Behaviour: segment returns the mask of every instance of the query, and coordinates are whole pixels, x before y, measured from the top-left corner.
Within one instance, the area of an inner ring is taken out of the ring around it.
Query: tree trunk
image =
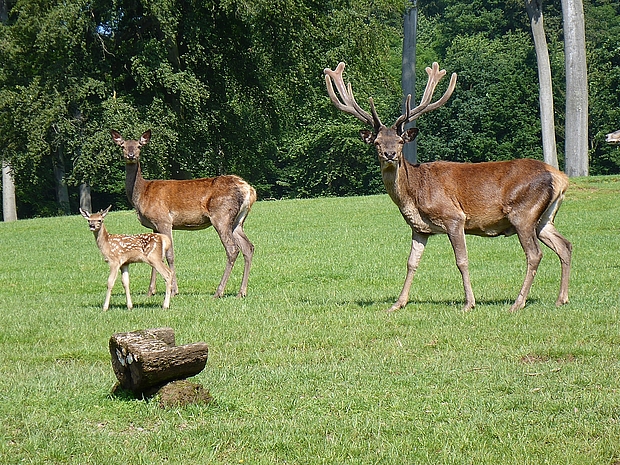
[[[15,191],[15,187],[13,178],[10,167],[4,160],[2,163],[2,186],[3,208],[3,220],[6,222],[17,220],[17,215]]]
[[[109,341],[109,347],[114,372],[121,386],[137,395],[146,394],[169,382],[184,379],[197,374],[203,370],[206,364],[208,355],[208,348],[206,344],[201,342],[175,347],[174,329],[170,328],[157,328],[146,330],[114,334]]]
[[[7,0],[0,0],[0,23],[6,23],[8,20],[8,9]]]
[[[554,116],[554,104],[552,87],[551,70],[550,62],[546,38],[544,30],[542,7],[542,0],[526,0],[525,3],[528,16],[530,21],[537,59],[538,74],[539,80],[539,100],[541,119],[542,138],[543,148],[543,158],[545,162],[558,169],[557,151],[555,135]]]
[[[404,110],[404,103],[408,94],[412,95],[411,105],[415,105],[416,52],[417,16],[417,0],[412,0],[410,5],[408,5],[404,16],[403,32],[402,71],[402,88],[404,97],[403,104],[403,112]],[[406,160],[413,164],[417,163],[417,142],[415,140],[403,146],[403,154]],[[415,121],[405,125],[405,130],[415,126]]]
[[[584,13],[582,0],[562,0],[566,77],[565,170],[569,176],[588,176],[588,89],[586,59],[585,36]]]
[[[61,146],[57,150],[57,156],[54,161],[54,176],[56,188],[56,193],[59,210],[62,214],[69,215],[70,213],[70,206],[68,188],[65,178],[65,169],[63,152]]]
[[[79,185],[79,204],[81,209],[88,212],[92,213],[91,190],[89,183],[84,182]]]

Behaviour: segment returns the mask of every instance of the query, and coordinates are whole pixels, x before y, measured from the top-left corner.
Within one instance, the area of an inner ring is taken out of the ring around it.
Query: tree
[[[402,65],[402,87],[404,96],[403,107],[404,107],[407,95],[412,94],[411,106],[415,106],[416,62],[417,9],[417,0],[411,0],[411,4],[407,5],[404,15],[403,26],[403,42]],[[403,154],[406,160],[412,163],[417,163],[417,145],[415,140],[403,146]],[[415,121],[405,125],[405,130],[415,126]]]
[[[17,220],[17,212],[14,181],[10,166],[6,156],[0,156],[2,160],[2,195],[3,201],[2,205],[3,211],[3,218],[4,222]],[[8,7],[7,0],[0,0],[0,25],[5,25],[8,20]]]
[[[582,0],[562,0],[564,30],[566,81],[566,124],[565,131],[566,135],[565,148],[565,171],[570,176],[588,176],[588,90],[584,14]]]
[[[558,166],[555,132],[554,113],[553,92],[550,60],[543,22],[542,4],[542,0],[526,0],[525,3],[528,16],[530,20],[537,60],[539,84],[539,95],[542,135],[543,151],[543,160],[547,163],[557,168]]]

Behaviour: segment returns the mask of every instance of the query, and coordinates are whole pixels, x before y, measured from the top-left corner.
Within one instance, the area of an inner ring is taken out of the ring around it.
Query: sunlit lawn
[[[447,237],[431,237],[412,287],[409,306],[391,315],[385,312],[401,292],[411,233],[388,196],[257,202],[248,219],[245,230],[256,247],[248,298],[235,299],[241,277],[241,258],[232,275],[225,299],[211,299],[225,265],[225,255],[215,231],[174,232],[180,292],[167,312],[162,310],[163,281],[156,297],[145,297],[150,271],[146,265],[131,265],[134,310],[127,311],[121,283],[117,282],[109,312],[101,312],[108,269],[82,216],[28,220],[0,225],[0,463],[67,464],[347,463],[484,464],[620,464],[620,334],[618,330],[620,299],[620,180],[617,176],[574,180],[556,221],[559,230],[575,245],[569,305],[555,308],[561,270],[556,256],[547,249],[526,308],[514,315],[508,312],[524,278],[525,260],[516,237],[489,239],[469,237],[470,269],[478,306],[470,313],[462,313],[463,289]],[[107,345],[113,333],[162,326],[174,327],[178,344],[205,341],[211,349],[206,369],[194,379],[210,391],[214,399],[210,405],[163,410],[154,402],[110,395],[115,381]],[[105,222],[111,233],[144,233],[133,212],[111,212]]]

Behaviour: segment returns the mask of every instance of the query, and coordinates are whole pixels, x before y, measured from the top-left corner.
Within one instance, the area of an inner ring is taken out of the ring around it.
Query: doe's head
[[[123,149],[123,156],[127,164],[128,163],[138,163],[141,149],[144,146],[150,141],[151,135],[151,131],[150,129],[143,133],[139,140],[125,140],[120,133],[115,130],[110,131],[113,141]]]

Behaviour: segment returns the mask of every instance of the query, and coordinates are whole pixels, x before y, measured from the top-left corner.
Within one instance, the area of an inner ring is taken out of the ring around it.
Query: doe
[[[82,216],[88,220],[90,229],[94,234],[98,247],[110,267],[110,273],[107,284],[107,292],[102,311],[108,311],[112,289],[121,270],[121,280],[125,290],[127,302],[127,307],[130,311],[134,307],[130,295],[129,280],[129,263],[148,263],[151,267],[162,275],[166,283],[166,289],[163,308],[168,310],[170,303],[173,273],[164,262],[166,252],[171,248],[171,241],[167,236],[157,233],[149,233],[133,235],[125,235],[109,234],[103,223],[105,217],[110,210],[111,206],[106,209],[92,214],[80,209]]]
[[[202,230],[213,225],[219,236],[227,254],[227,263],[214,297],[224,296],[225,287],[240,251],[244,258],[244,271],[238,297],[246,297],[248,282],[254,247],[243,230],[244,222],[256,198],[256,190],[239,176],[227,175],[187,180],[147,180],[143,178],[140,163],[141,150],[151,139],[151,130],[144,132],[138,140],[125,140],[116,130],[110,130],[113,142],[122,148],[126,166],[126,195],[136,211],[142,225],[166,236],[173,242],[172,230]],[[165,256],[173,273],[172,293],[177,295],[178,291],[174,262],[174,251],[172,244]],[[155,291],[156,274],[153,269],[148,295],[152,295]]]

